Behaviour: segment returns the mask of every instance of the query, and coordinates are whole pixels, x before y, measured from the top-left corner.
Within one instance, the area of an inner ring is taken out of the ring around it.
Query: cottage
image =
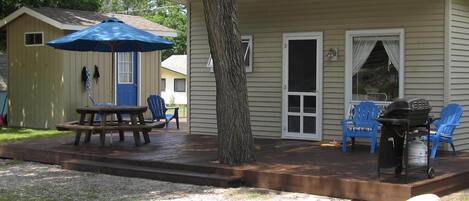
[[[115,17],[133,26],[161,36],[176,36],[176,31],[136,16],[117,14],[104,14],[95,12],[49,8],[33,8],[23,7],[0,21],[0,28],[7,30],[7,50],[9,71],[8,76],[9,113],[8,118],[9,125],[15,127],[54,128],[57,123],[78,119],[74,108],[91,104],[88,94],[82,81],[82,67],[88,67],[92,77],[98,70],[100,77],[93,80],[90,92],[92,97],[100,102],[110,102],[115,99],[117,105],[146,105],[146,97],[152,94],[159,94],[159,80],[160,52],[132,53],[117,53],[115,64],[116,85],[112,86],[111,65],[111,53],[85,52],[78,52],[57,50],[44,44],[49,41],[95,24],[109,17]],[[115,88],[115,94],[112,94],[111,86]]]
[[[358,1],[336,0],[332,1],[314,0],[295,0],[291,1],[271,0],[238,0],[238,6],[246,66],[247,82],[253,134],[258,137],[290,139],[319,140],[341,139],[340,121],[348,113],[350,106],[362,100],[372,100],[379,104],[384,105],[399,97],[417,96],[430,100],[434,112],[439,112],[446,103],[455,102],[469,108],[469,1],[461,0],[392,0]],[[189,61],[189,79],[188,90],[190,133],[195,134],[216,134],[215,84],[202,5],[200,0],[191,0],[185,2],[188,7],[189,27],[188,53]],[[462,117],[462,125],[456,130],[455,141],[458,150],[469,150],[469,112]]]
[[[187,55],[173,55],[168,58],[162,62],[161,73],[161,95],[167,104],[168,103],[173,102],[174,104],[183,105],[187,104],[186,82],[187,66]]]

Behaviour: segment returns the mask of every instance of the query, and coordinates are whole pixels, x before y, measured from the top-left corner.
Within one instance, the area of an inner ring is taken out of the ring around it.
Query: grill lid
[[[395,110],[429,110],[432,108],[431,107],[428,101],[422,98],[410,97],[406,97],[408,98],[401,98],[396,100],[390,104],[387,108],[386,113]]]
[[[408,120],[410,125],[423,125],[427,122],[429,113],[431,108],[428,101],[422,98],[409,97],[405,98],[398,99],[393,102],[389,105],[384,113],[383,117],[385,118],[404,119]]]

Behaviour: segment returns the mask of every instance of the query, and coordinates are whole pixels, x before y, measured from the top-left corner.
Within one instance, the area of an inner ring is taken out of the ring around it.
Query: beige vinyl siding
[[[97,102],[113,102],[112,91],[112,71],[111,64],[112,58],[111,53],[101,52],[87,52],[63,51],[64,59],[64,71],[65,89],[66,89],[64,98],[66,107],[66,116],[67,121],[73,120],[77,120],[78,116],[76,112],[76,108],[91,105],[88,95],[81,80],[81,73],[83,66],[87,66],[92,77],[94,73],[94,65],[97,65],[101,76],[97,82],[94,78],[92,84],[92,95]],[[159,76],[160,54],[159,52],[148,52],[146,53],[141,53],[141,62],[141,70],[141,91],[140,104],[146,106],[146,98],[151,94],[158,94]],[[149,117],[150,112],[147,112],[145,116]]]
[[[111,78],[111,53],[96,52],[61,51],[64,58],[63,68],[64,66],[64,94],[63,98],[64,100],[66,121],[77,120],[79,116],[76,111],[77,107],[89,106],[91,103],[88,97],[88,94],[85,89],[81,74],[83,66],[86,66],[91,74],[92,84],[92,95],[97,102],[112,102],[111,89],[112,89]],[[94,65],[98,66],[100,77],[98,81],[92,78],[94,71]]]
[[[33,32],[40,31],[44,32],[44,43],[62,36],[71,32],[60,30],[31,16],[24,14],[7,25],[7,46],[9,66],[8,90],[9,98],[8,118],[10,126],[15,127],[48,128],[54,128],[57,123],[79,119],[75,108],[91,105],[84,84],[81,80],[81,73],[83,66],[87,66],[92,76],[94,72],[94,65],[98,66],[101,77],[98,81],[93,80],[92,95],[99,102],[112,102],[111,59],[111,53],[66,51],[56,50],[48,45],[31,47],[24,47],[24,32]],[[160,52],[141,53],[141,94],[140,101],[141,105],[146,105],[146,98],[151,94],[159,94],[159,80]],[[149,118],[149,112],[145,115]]]
[[[64,119],[62,98],[63,94],[63,83],[60,82],[63,73],[62,64],[62,58],[60,52],[46,45],[42,46],[25,47],[24,42],[24,32],[44,32],[44,43],[63,35],[63,32],[50,25],[28,15],[23,15],[7,25],[7,40],[9,68],[8,88],[9,100],[9,107],[8,116],[9,126],[18,127],[49,128]]]
[[[149,52],[141,53],[141,66],[142,70],[141,75],[141,80],[142,84],[141,87],[140,104],[143,106],[147,106],[147,98],[151,95],[155,95],[159,94],[159,88],[161,56],[161,52],[156,51],[154,52]],[[148,110],[145,115],[148,119],[151,115],[151,114]]]
[[[451,79],[450,81],[451,93],[450,101],[461,104],[465,110],[461,122],[461,126],[456,129],[454,138],[457,151],[458,150],[469,150],[469,69],[469,1],[463,0],[452,0],[450,20],[450,49]]]
[[[351,30],[393,28],[405,28],[405,95],[423,97],[429,99],[435,111],[439,111],[443,104],[444,78],[444,23],[445,19],[444,0],[378,0],[374,1],[364,0],[349,1],[345,0],[297,0],[293,1],[271,0],[239,0],[240,26],[242,34],[249,34],[253,36],[253,73],[247,73],[249,100],[253,134],[257,136],[281,138],[282,84],[282,34],[290,32],[314,32],[318,31],[324,33],[324,52],[334,47],[339,49],[338,61],[330,62],[324,59],[323,78],[323,134],[325,139],[337,138],[341,137],[340,122],[344,115],[344,107],[345,57],[345,32]],[[215,97],[215,89],[214,74],[210,73],[206,65],[209,54],[209,49],[201,1],[192,1],[191,5],[190,40],[190,123],[191,133],[198,134],[216,134]]]

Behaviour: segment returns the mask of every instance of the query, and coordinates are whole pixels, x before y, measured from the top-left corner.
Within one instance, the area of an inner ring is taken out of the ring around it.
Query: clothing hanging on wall
[[[99,69],[97,65],[94,65],[94,72],[93,77],[97,82],[99,80],[100,76]]]
[[[82,77],[82,81],[84,85],[84,87],[87,91],[91,90],[91,81],[90,77],[91,77],[90,73],[87,67],[85,65],[82,69],[81,75]]]

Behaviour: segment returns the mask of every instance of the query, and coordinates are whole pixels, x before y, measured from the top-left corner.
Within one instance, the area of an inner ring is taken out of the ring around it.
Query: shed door
[[[284,35],[284,48],[283,63],[284,67],[283,76],[283,138],[292,139],[317,140],[321,140],[321,126],[322,118],[321,112],[322,68],[322,33],[295,33]]]
[[[117,54],[117,72],[116,70],[117,82],[116,97],[117,105],[129,105],[133,106],[137,105],[138,97],[138,88],[137,63],[138,53],[134,52],[123,52]]]

